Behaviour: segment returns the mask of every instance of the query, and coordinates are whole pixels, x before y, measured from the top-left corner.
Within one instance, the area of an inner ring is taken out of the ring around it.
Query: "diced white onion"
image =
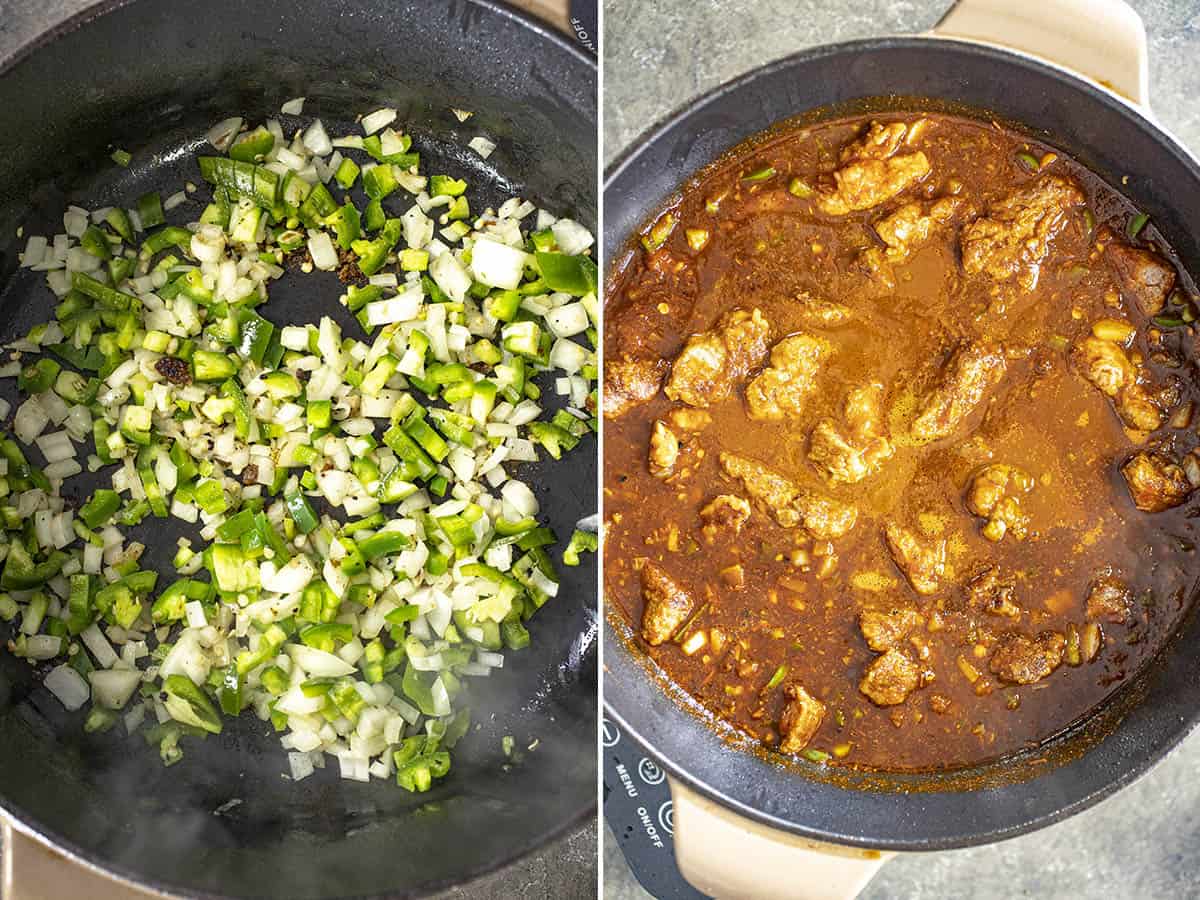
[[[397,118],[397,110],[392,108],[381,108],[362,117],[361,124],[363,130],[366,135],[370,135],[390,124]]]
[[[52,692],[69,711],[79,710],[89,698],[91,692],[87,682],[75,669],[68,665],[64,664],[56,667],[47,674],[44,680],[45,687]]]
[[[442,254],[433,260],[429,266],[430,276],[438,286],[455,302],[463,302],[467,292],[471,286],[472,280],[470,275],[459,259],[452,253],[447,252]]]
[[[519,513],[522,518],[535,516],[538,510],[538,503],[532,491],[523,482],[514,479],[507,482],[501,490],[502,497]]]
[[[332,151],[333,147],[326,131],[320,119],[315,119],[303,134],[302,143],[310,152],[318,156],[326,156]]]
[[[202,604],[199,601],[194,600],[186,602],[184,607],[186,620],[189,627],[194,628],[205,628],[208,624],[207,618]]]
[[[582,253],[594,244],[594,237],[588,229],[572,219],[562,218],[552,224],[551,229],[556,242],[563,253],[574,256]]]
[[[27,637],[25,653],[28,659],[40,661],[54,658],[60,653],[62,646],[62,638],[52,635],[36,634]]]
[[[224,152],[228,150],[242,125],[243,119],[239,117],[231,117],[216,123],[206,134],[207,139],[217,150]]]
[[[338,262],[338,255],[327,232],[323,231],[309,231],[308,248],[315,267],[325,271],[331,271],[337,268]]]
[[[106,670],[94,670],[87,676],[91,684],[92,701],[99,706],[113,710],[122,709],[128,702],[141,683],[142,673],[136,669],[110,669]]]
[[[355,668],[333,654],[303,645],[293,644],[288,644],[286,649],[293,661],[304,671],[312,677],[339,677],[352,674]]]
[[[493,141],[483,136],[477,136],[469,141],[468,146],[486,160],[495,149],[496,145]]]
[[[315,770],[310,752],[288,752],[288,758],[291,775],[293,781],[300,781],[312,774]]]
[[[476,279],[485,285],[513,291],[519,286],[526,266],[531,258],[528,253],[486,237],[481,237],[473,244],[472,251],[471,269]]]

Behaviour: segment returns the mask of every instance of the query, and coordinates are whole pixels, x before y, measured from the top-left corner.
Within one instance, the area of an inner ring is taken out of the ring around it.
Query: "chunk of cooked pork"
[[[650,645],[657,646],[670,640],[687,621],[695,606],[692,595],[677,583],[664,569],[647,559],[641,566],[641,579],[644,604],[642,618],[642,636]]]
[[[747,386],[746,397],[750,417],[759,420],[778,420],[798,415],[803,409],[807,399],[816,389],[816,377],[822,361],[830,353],[827,343],[802,333],[784,338],[772,348],[769,366],[763,369]]]
[[[720,537],[732,538],[738,535],[752,512],[748,501],[736,495],[723,494],[716,497],[701,509],[699,514],[702,524],[702,532],[710,544]]]
[[[1029,517],[1021,505],[1021,496],[1030,492],[1034,486],[1034,479],[1026,471],[1014,466],[998,463],[986,466],[973,476],[967,495],[967,507],[974,514],[988,520],[982,529],[983,536],[994,542],[1000,541],[1007,533],[1019,540],[1024,540],[1028,533]]]
[[[1105,256],[1114,272],[1124,296],[1134,301],[1144,314],[1152,316],[1161,312],[1176,282],[1177,276],[1175,269],[1162,256],[1151,250],[1134,246],[1112,237],[1111,232],[1107,235],[1112,241],[1106,245]]]
[[[826,479],[833,483],[854,484],[877,472],[894,453],[894,448],[889,440],[881,435],[883,385],[871,383],[848,392],[843,413],[845,428],[832,419],[824,419],[818,422],[810,435],[808,459]]]
[[[920,685],[921,676],[920,667],[901,651],[894,649],[890,649],[875,659],[868,667],[860,683],[859,690],[878,706],[891,706],[903,703],[911,693]]]
[[[946,542],[942,539],[931,544],[923,540],[910,529],[890,521],[885,527],[884,534],[887,546],[896,564],[917,593],[924,595],[935,594],[940,587],[940,580],[945,568]]]
[[[1137,380],[1137,370],[1124,349],[1116,342],[1089,335],[1073,348],[1072,358],[1077,370],[1091,383],[1109,397],[1116,398],[1124,388]]]
[[[602,401],[604,416],[610,419],[618,418],[633,408],[647,401],[657,393],[661,385],[665,367],[661,361],[625,358],[605,362]]]
[[[904,204],[892,213],[876,222],[873,228],[885,245],[884,259],[894,265],[902,264],[918,249],[929,241],[938,229],[952,221],[967,205],[962,198],[951,196],[929,202],[912,202]]]
[[[963,342],[954,349],[943,365],[936,379],[925,395],[910,430],[913,437],[921,441],[929,441],[947,437],[953,433],[982,400],[986,392],[1002,379],[1007,368],[1003,349],[995,344]]]
[[[1077,371],[1087,380],[1109,397],[1114,399],[1117,412],[1127,426],[1137,430],[1152,431],[1162,426],[1164,418],[1163,411],[1144,383],[1145,373],[1135,366],[1124,348],[1115,342],[1090,335],[1076,345],[1072,353],[1072,361]]]
[[[734,386],[760,364],[768,346],[769,324],[758,308],[752,310],[736,309],[726,312],[711,330],[691,336],[673,363],[670,376],[664,390],[668,397],[695,407],[707,407],[728,398]]]
[[[741,481],[749,496],[767,510],[782,527],[803,526],[813,537],[824,540],[841,537],[852,529],[857,517],[857,508],[853,506],[804,488],[756,461],[733,453],[721,452],[720,465],[726,474]]]
[[[995,565],[988,565],[973,575],[963,588],[970,607],[981,610],[989,614],[1014,618],[1019,618],[1023,610],[1014,602],[1015,585],[1011,580],[1002,576],[1000,568]]]
[[[890,442],[883,438],[872,438],[862,443],[853,443],[842,432],[838,424],[829,418],[818,422],[810,436],[808,458],[831,483],[855,484],[878,471],[882,464],[893,455],[894,449]]]
[[[779,727],[782,736],[779,748],[781,752],[792,754],[797,753],[804,749],[818,730],[824,717],[826,706],[810,694],[801,685],[790,685],[784,690],[789,699],[780,720]]]
[[[965,226],[961,233],[961,254],[964,270],[969,274],[984,274],[1000,283],[1015,279],[1024,290],[1031,291],[1036,287],[1041,267],[1050,251],[1052,241],[1068,223],[1071,211],[1086,202],[1085,195],[1073,180],[1055,175],[1045,175],[991,204],[986,215]]]
[[[896,122],[884,125],[875,121],[862,137],[846,146],[841,153],[841,167],[833,173],[834,189],[818,194],[817,206],[828,215],[839,216],[872,208],[898,195],[927,176],[931,168],[928,158],[922,151],[899,153],[909,127],[906,123]]]
[[[924,618],[915,608],[903,606],[895,606],[887,608],[863,610],[859,616],[859,627],[869,647],[874,651],[883,652],[898,647],[911,632],[923,624]]]
[[[1126,623],[1130,613],[1132,602],[1132,592],[1124,581],[1110,572],[1105,572],[1093,580],[1090,586],[1086,602],[1086,614],[1088,619],[1092,621],[1103,619],[1116,624]]]
[[[648,464],[651,475],[657,478],[666,478],[673,474],[680,454],[680,443],[674,432],[662,420],[655,420],[649,443]]]
[[[1179,505],[1186,501],[1193,488],[1182,468],[1163,453],[1155,450],[1140,450],[1122,465],[1121,472],[1127,483],[1130,494],[1137,508],[1145,512],[1160,512]]]
[[[1062,662],[1066,641],[1063,634],[1053,631],[1043,631],[1034,638],[1019,632],[1007,632],[998,639],[996,648],[989,662],[989,670],[1004,682],[1015,684],[1032,684],[1050,675]]]

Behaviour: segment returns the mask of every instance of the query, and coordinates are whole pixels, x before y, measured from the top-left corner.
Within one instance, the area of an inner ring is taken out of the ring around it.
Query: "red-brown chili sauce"
[[[606,594],[659,665],[713,714],[768,746],[816,760],[894,770],[966,765],[1033,745],[1082,717],[1156,652],[1186,609],[1198,576],[1190,495],[1200,476],[1195,454],[1194,289],[1143,216],[1080,164],[995,124],[939,114],[841,120],[786,134],[745,151],[692,185],[643,235],[641,248],[612,282],[605,335]]]

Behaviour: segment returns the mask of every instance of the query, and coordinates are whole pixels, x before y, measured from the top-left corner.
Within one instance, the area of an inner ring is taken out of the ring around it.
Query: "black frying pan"
[[[8,341],[48,315],[53,298],[39,276],[16,270],[19,224],[29,233],[55,234],[68,201],[91,207],[130,200],[150,189],[173,194],[187,180],[202,184],[192,153],[211,124],[232,114],[260,123],[293,96],[306,95],[305,115],[320,115],[335,135],[350,131],[355,114],[394,105],[430,170],[468,178],[490,205],[515,192],[593,226],[596,222],[596,71],[594,62],[547,28],[491,0],[290,0],[286,3],[228,0],[187,3],[142,0],[100,4],[0,62],[0,339]],[[281,777],[288,765],[269,724],[244,716],[215,739],[187,742],[184,761],[167,770],[139,737],[82,735],[80,714],[68,714],[25,664],[0,650],[0,807],[23,827],[66,853],[147,888],[187,894],[296,898],[419,894],[464,881],[516,858],[594,814],[596,689],[595,560],[590,555],[579,569],[565,569],[561,593],[530,622],[533,642],[491,679],[474,679],[478,728],[459,745],[451,775],[427,794],[413,796],[391,784],[339,782],[335,765],[297,785]],[[567,464],[525,470],[553,527],[565,538],[579,518],[596,511],[595,441],[580,445]],[[335,278],[297,275],[279,281],[263,314],[280,321],[301,322],[340,312]],[[139,530],[159,568],[168,563],[182,522],[148,520]],[[504,773],[501,736],[541,743],[522,766]],[[489,135],[499,147],[485,163],[464,147],[477,133]],[[134,153],[128,170],[108,161],[113,145]],[[202,207],[193,202],[167,215],[175,222],[195,218]],[[82,476],[69,492],[85,499],[94,485]],[[460,125],[449,107],[473,110],[474,116]]]
[[[1200,716],[1200,621],[1193,613],[1158,659],[1090,718],[1038,750],[1036,766],[1031,755],[948,775],[858,775],[831,777],[815,765],[785,766],[780,759],[739,751],[691,709],[685,696],[665,686],[630,642],[628,629],[614,617],[605,631],[605,701],[610,714],[651,749],[663,767],[678,780],[749,819],[783,831],[836,844],[891,850],[936,850],[989,842],[1038,828],[1090,806],[1141,775],[1186,735]],[[684,180],[745,139],[799,113],[818,118],[862,110],[861,98],[875,98],[874,107],[909,108],[918,103],[975,108],[1027,125],[1037,138],[1063,149],[1118,186],[1146,211],[1192,273],[1200,269],[1200,166],[1188,152],[1130,105],[1065,71],[1007,51],[961,41],[900,36],[821,47],[765,66],[700,98],[640,138],[606,173],[604,239],[606,258],[615,269],[626,259],[628,238],[668,202]]]

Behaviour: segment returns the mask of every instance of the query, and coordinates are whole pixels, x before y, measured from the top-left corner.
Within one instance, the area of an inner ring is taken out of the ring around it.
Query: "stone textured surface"
[[[604,157],[608,161],[644,129],[692,97],[760,65],[813,45],[881,35],[919,32],[933,27],[950,5],[946,0],[855,0],[841,3],[818,0],[664,0],[649,4],[632,0],[606,0],[604,26]],[[1193,63],[1200,46],[1200,3],[1195,0],[1131,0],[1148,27],[1153,108],[1164,124],[1192,147],[1200,147],[1200,68]]]
[[[439,896],[439,900],[456,900],[524,897],[533,900],[582,900],[595,896],[598,870],[598,844],[597,829],[594,822],[579,829],[514,865],[462,888],[450,890]],[[51,26],[68,18],[91,4],[86,0],[0,0],[0,58]]]
[[[1039,900],[1082,900],[1117,897],[1127,900],[1200,897],[1200,781],[1194,774],[1200,763],[1200,734],[1196,734],[1140,782],[1092,810],[1050,828],[999,844],[959,851],[899,857],[887,864],[864,892],[860,900],[933,900],[1035,898]],[[931,27],[949,6],[947,0],[858,0],[837,4],[822,0],[662,0],[649,4],[635,0],[606,0],[604,38],[604,158],[610,160],[642,131],[688,99],[746,71],[811,45],[892,33],[916,32]],[[1150,40],[1152,102],[1159,119],[1188,145],[1200,152],[1200,69],[1194,62],[1200,51],[1200,0],[1131,0],[1146,22]],[[630,875],[614,837],[607,836],[604,862],[605,896],[611,900],[631,900],[648,896]]]

